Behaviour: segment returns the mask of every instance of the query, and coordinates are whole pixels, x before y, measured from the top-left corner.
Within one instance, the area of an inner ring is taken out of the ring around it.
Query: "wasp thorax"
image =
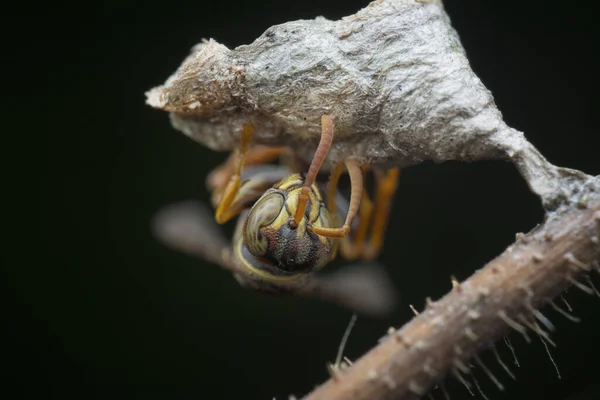
[[[309,201],[304,217],[297,226],[293,226],[293,217],[295,213],[297,201],[297,191],[285,192],[274,189],[266,192],[252,208],[248,216],[244,229],[244,240],[246,247],[251,254],[278,269],[287,272],[307,272],[321,268],[330,261],[334,248],[333,239],[322,237],[310,231],[310,226],[331,226],[331,218],[326,208],[321,205],[319,201]]]

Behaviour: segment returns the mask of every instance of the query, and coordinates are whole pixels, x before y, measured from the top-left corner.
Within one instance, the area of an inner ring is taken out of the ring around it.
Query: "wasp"
[[[228,159],[207,177],[207,186],[212,192],[212,203],[215,208],[214,219],[202,203],[188,202],[168,206],[157,214],[154,221],[154,230],[157,237],[169,246],[215,263],[232,272],[241,285],[256,291],[274,294],[298,294],[314,296],[366,314],[379,315],[389,312],[395,300],[395,294],[383,269],[373,263],[381,248],[390,210],[391,201],[396,190],[399,169],[370,168],[349,158],[336,165],[325,185],[316,180],[333,140],[334,122],[327,114],[321,117],[321,138],[307,172],[303,172],[291,149],[284,147],[252,146],[253,126],[245,124],[241,133],[241,142]],[[360,259],[370,264],[349,266],[333,274],[317,274],[339,254],[349,260]],[[238,216],[232,242],[227,241],[216,223],[223,224]],[[346,169],[350,179],[350,195],[347,201],[338,190],[339,180]],[[371,170],[375,178],[375,196],[372,201],[364,185],[366,173]],[[287,161],[280,164],[268,164],[279,158]]]

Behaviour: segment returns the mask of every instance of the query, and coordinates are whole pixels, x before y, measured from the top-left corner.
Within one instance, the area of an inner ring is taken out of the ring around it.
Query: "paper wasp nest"
[[[321,17],[273,26],[251,44],[229,49],[211,39],[196,46],[177,71],[161,86],[147,92],[147,104],[169,112],[173,126],[195,140],[214,150],[230,150],[235,146],[242,124],[250,121],[256,128],[255,140],[260,143],[293,146],[300,156],[310,161],[320,137],[319,117],[326,112],[335,120],[335,139],[328,159],[329,165],[350,156],[362,162],[406,166],[428,160],[439,162],[453,160],[508,159],[515,164],[534,192],[550,207],[569,195],[584,177],[582,173],[553,166],[517,131],[507,126],[491,95],[471,69],[456,31],[452,27],[441,1],[393,0],[377,0],[353,15],[334,22]]]

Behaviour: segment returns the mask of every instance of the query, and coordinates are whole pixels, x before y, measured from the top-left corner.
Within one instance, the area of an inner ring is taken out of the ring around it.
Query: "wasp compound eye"
[[[282,194],[274,192],[264,194],[256,203],[252,208],[247,219],[244,231],[244,240],[249,252],[258,257],[266,254],[268,247],[268,239],[262,231],[263,228],[268,227],[273,224],[280,214],[284,204],[285,200]]]

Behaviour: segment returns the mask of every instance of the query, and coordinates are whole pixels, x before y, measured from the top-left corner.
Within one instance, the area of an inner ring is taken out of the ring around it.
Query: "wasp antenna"
[[[351,196],[345,221],[343,226],[339,228],[334,228],[312,227],[312,231],[317,234],[326,237],[335,237],[339,238],[344,237],[350,232],[350,227],[359,210],[361,199],[363,196],[363,173],[360,165],[353,161],[354,160],[346,159],[345,164],[350,176],[351,186]]]
[[[333,129],[333,120],[327,115],[323,115],[321,119],[321,136],[319,144],[312,161],[305,179],[303,188],[302,188],[298,198],[298,203],[293,223],[297,226],[300,222],[305,212],[308,201],[308,195],[311,187],[314,182],[332,144],[334,132]]]

